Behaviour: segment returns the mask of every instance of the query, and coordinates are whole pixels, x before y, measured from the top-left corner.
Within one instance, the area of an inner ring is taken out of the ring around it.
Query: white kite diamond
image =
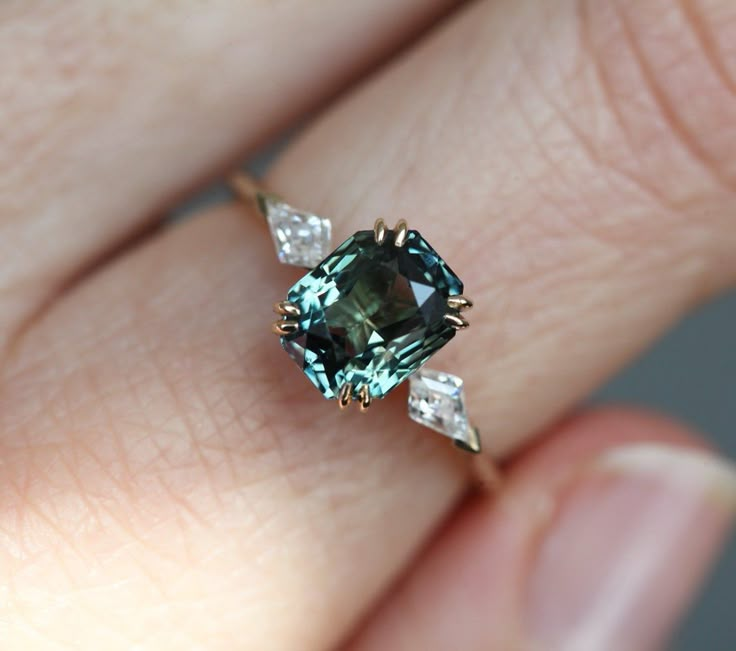
[[[264,212],[270,229],[278,258],[282,263],[306,268],[312,268],[318,265],[331,251],[331,220],[297,210],[283,202],[269,197],[263,203]]]
[[[479,448],[478,433],[469,421],[465,405],[463,386],[463,380],[456,376],[426,368],[418,370],[410,379],[410,392],[408,404],[409,416],[418,423],[453,439],[456,443],[475,451]]]

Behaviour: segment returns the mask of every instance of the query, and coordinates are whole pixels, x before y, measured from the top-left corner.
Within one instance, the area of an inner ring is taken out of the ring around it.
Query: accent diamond
[[[409,416],[415,421],[424,426],[452,438],[456,445],[468,451],[480,452],[479,432],[470,424],[465,406],[463,384],[463,380],[456,376],[425,368],[418,371],[410,379],[410,393],[408,403]]]
[[[260,199],[260,207],[267,220],[278,257],[281,263],[308,268],[316,267],[331,250],[331,223],[329,219],[295,209],[274,196],[262,195]]]

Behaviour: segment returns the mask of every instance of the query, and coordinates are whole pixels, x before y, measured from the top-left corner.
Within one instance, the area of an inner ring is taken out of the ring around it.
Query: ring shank
[[[240,199],[246,203],[250,203],[257,204],[258,200],[258,195],[265,191],[254,178],[241,171],[235,171],[228,176],[227,180],[228,184],[235,195]]]

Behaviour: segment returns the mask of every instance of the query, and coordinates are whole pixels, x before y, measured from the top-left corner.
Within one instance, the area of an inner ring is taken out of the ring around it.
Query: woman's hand
[[[461,5],[448,0],[94,1],[5,0],[0,7],[0,641],[3,651],[45,649],[450,651],[454,650],[646,651],[665,639],[722,542],[736,506],[735,472],[688,433],[661,419],[622,409],[563,414],[694,305],[736,282],[736,5],[730,0],[492,0]],[[278,267],[260,221],[235,204],[205,210],[184,223],[153,231],[162,212],[288,125],[331,103],[284,153],[266,181],[295,204],[333,217],[338,240],[378,218],[406,218],[439,245],[475,300],[472,329],[443,355],[442,367],[464,375],[487,452],[510,457],[507,481],[498,496],[464,499],[469,479],[464,461],[444,440],[407,425],[403,396],[376,405],[368,417],[340,413],[305,383],[269,333],[270,306],[295,279],[294,271]],[[335,95],[370,70],[372,74],[347,94]],[[435,19],[440,25],[406,47]]]

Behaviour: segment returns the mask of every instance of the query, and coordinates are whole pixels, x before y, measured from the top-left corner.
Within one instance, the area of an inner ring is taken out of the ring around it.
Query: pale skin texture
[[[398,650],[656,649],[669,634],[723,543],[736,501],[732,470],[687,433],[660,419],[620,409],[555,421],[689,309],[736,282],[736,5],[730,0],[488,0],[465,5],[448,0],[194,1],[7,0],[0,5],[0,540],[0,647],[14,649]],[[403,216],[443,253],[476,303],[470,331],[460,333],[433,365],[464,375],[487,452],[509,458],[510,479],[497,496],[467,498],[468,466],[446,441],[406,423],[404,392],[374,406],[369,416],[339,414],[309,387],[269,333],[270,304],[282,299],[296,272],[278,266],[261,223],[241,206],[226,204],[154,233],[146,229],[188,193],[246,157],[278,131],[319,107],[323,110],[275,164],[266,181],[296,205],[331,216],[339,239],[383,216],[390,224]],[[594,531],[633,522],[646,494],[656,506],[625,557],[586,530],[583,513],[595,514]],[[666,535],[681,572],[668,572],[647,546],[653,525],[666,534],[695,528],[701,536]],[[584,573],[545,561],[580,541]],[[630,579],[622,586],[591,574],[609,561]]]

